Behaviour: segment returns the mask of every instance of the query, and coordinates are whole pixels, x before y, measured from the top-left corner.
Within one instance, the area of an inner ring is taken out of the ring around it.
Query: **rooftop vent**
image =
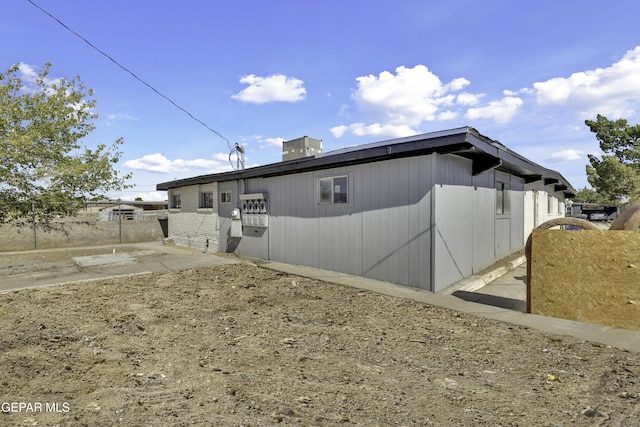
[[[282,160],[284,161],[317,155],[322,153],[322,140],[319,140],[305,136],[303,137],[283,142]]]

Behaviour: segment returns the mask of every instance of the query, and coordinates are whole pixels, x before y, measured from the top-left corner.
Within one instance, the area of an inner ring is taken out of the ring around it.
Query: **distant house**
[[[139,220],[143,218],[143,210],[142,208],[127,204],[121,204],[123,203],[104,207],[99,209],[99,221],[116,221],[121,219],[126,220]]]
[[[98,201],[85,202],[83,210],[86,214],[97,213],[99,221],[117,221],[121,218],[125,220],[160,219],[167,217],[168,202],[153,202],[133,201],[111,200],[102,200]]]
[[[168,190],[169,210],[169,238],[182,245],[203,247],[208,243],[210,248],[252,257],[354,274],[437,292],[522,248],[531,229],[548,219],[564,216],[566,199],[574,197],[575,190],[561,174],[538,165],[468,127],[464,127],[352,147],[238,171],[200,176],[157,184],[157,190]],[[233,210],[240,210],[240,219],[232,219]]]

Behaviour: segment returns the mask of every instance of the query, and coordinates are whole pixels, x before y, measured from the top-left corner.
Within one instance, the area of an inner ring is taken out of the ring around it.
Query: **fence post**
[[[33,234],[33,241],[34,249],[37,249],[37,237],[36,226],[36,222],[35,217],[36,219],[35,208],[35,202],[31,201],[32,212],[32,216]]]
[[[122,244],[122,218],[121,201],[122,200],[118,199],[118,203],[119,203],[118,207],[118,211],[119,215],[118,214],[119,220],[119,243]]]

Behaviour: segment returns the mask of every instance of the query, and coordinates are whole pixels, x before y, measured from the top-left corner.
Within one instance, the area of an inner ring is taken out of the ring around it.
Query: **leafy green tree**
[[[73,210],[73,204],[80,205],[83,201],[100,198],[108,191],[117,191],[129,187],[126,182],[130,175],[121,176],[115,168],[122,154],[119,149],[123,141],[119,139],[109,146],[101,144],[94,149],[87,148],[81,141],[95,129],[93,122],[97,117],[92,90],[86,89],[77,76],[72,79],[52,79],[48,77],[51,64],[46,63],[41,72],[34,76],[29,75],[23,80],[24,65],[16,64],[0,74],[0,222],[31,215],[35,206],[41,220],[50,219],[52,214]]]
[[[586,166],[587,179],[590,185],[600,194],[612,201],[622,201],[626,199],[633,201],[640,199],[640,125],[629,125],[626,119],[610,120],[598,114],[596,121],[586,120],[585,123],[596,136],[599,142],[600,148],[605,154],[600,157],[593,155],[588,155],[590,165]]]
[[[607,197],[590,188],[585,187],[579,190],[578,190],[574,201],[580,203],[606,204],[616,204],[616,201],[608,199]]]

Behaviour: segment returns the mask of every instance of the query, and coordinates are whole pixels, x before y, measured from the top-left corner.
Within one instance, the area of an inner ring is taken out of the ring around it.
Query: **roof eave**
[[[341,166],[345,166],[432,153],[453,154],[471,159],[474,163],[473,169],[475,175],[491,169],[502,170],[523,178],[527,183],[542,180],[547,180],[566,186],[561,190],[566,194],[575,194],[575,190],[561,174],[543,167],[510,150],[502,144],[479,133],[476,129],[469,127],[448,130],[395,139],[337,150],[312,157],[308,157],[265,165],[248,169],[193,177],[157,184],[156,189],[160,191],[179,187],[240,179],[286,175]]]

